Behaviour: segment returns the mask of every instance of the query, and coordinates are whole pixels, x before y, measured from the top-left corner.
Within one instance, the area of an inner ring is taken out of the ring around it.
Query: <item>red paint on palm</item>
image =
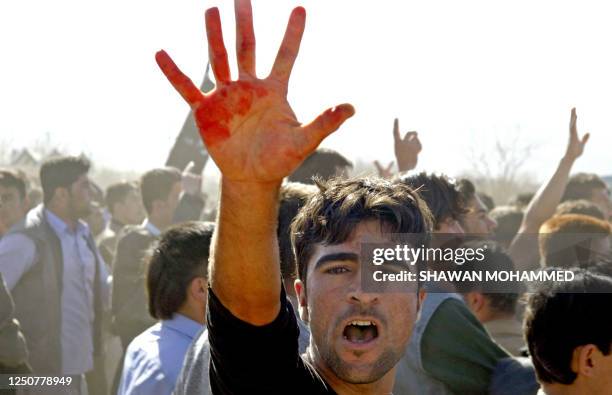
[[[253,106],[254,97],[261,98],[267,95],[268,91],[264,88],[253,83],[242,81],[238,81],[228,85],[222,86],[209,94],[205,96],[204,102],[196,108],[195,113],[196,123],[200,131],[201,136],[207,146],[211,147],[225,140],[231,136],[231,131],[232,122],[238,118],[247,115]]]

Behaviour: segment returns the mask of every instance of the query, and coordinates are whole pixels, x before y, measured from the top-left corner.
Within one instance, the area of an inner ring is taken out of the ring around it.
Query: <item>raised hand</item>
[[[406,133],[402,139],[399,128],[399,121],[396,117],[394,121],[393,133],[394,137],[394,149],[399,171],[401,172],[411,170],[415,168],[418,161],[418,155],[422,149],[422,146],[416,131],[411,131]]]
[[[288,82],[299,48],[305,25],[305,10],[301,7],[295,8],[291,14],[283,41],[269,76],[258,80],[255,70],[255,41],[250,0],[235,0],[236,32],[236,42],[239,76],[237,81],[231,81],[227,53],[223,40],[219,12],[217,8],[208,9],[205,16],[210,60],[217,83],[215,90],[205,95],[178,68],[164,50],[156,54],[157,63],[172,85],[192,107],[201,136],[211,156],[221,171],[225,180],[260,182],[276,182],[290,174],[319,144],[323,139],[337,129],[343,122],[355,113],[351,105],[345,104],[326,110],[310,123],[303,125],[299,123],[287,100]]]
[[[383,167],[378,160],[376,160],[373,162],[377,170],[379,177],[387,179],[392,177],[393,173],[392,168],[394,164],[392,160],[387,166],[388,167]]]
[[[570,117],[569,138],[566,152],[565,156],[567,159],[574,160],[581,156],[584,150],[584,148],[591,134],[587,133],[581,139],[578,137],[577,126],[576,127],[577,121],[576,109],[572,108]]]

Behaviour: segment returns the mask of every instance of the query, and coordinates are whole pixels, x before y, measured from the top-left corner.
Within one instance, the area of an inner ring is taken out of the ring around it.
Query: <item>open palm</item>
[[[292,11],[284,38],[270,75],[264,79],[257,79],[255,69],[255,41],[250,0],[235,0],[236,26],[236,45],[239,74],[238,81],[231,81],[227,53],[223,40],[219,12],[216,7],[206,11],[206,25],[210,60],[217,83],[216,90],[204,95],[178,68],[165,52],[161,51],[156,54],[157,63],[173,86],[192,107],[201,136],[211,156],[226,179],[241,181],[257,181],[266,182],[277,181],[290,174],[319,144],[323,139],[334,131],[354,113],[352,105],[344,104],[327,110],[310,123],[303,125],[298,122],[287,100],[288,81],[298,52],[305,25],[305,9],[298,7]]]

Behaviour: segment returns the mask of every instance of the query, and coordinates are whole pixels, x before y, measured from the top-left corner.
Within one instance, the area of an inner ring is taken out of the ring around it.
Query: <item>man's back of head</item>
[[[552,217],[541,226],[539,236],[539,246],[542,267],[559,267],[564,268],[589,264],[597,260],[607,257],[610,252],[610,242],[609,237],[611,230],[610,224],[605,221],[586,215],[574,214],[566,214]]]
[[[598,219],[605,220],[604,214],[600,208],[594,203],[589,200],[583,199],[579,199],[577,200],[567,200],[558,205],[556,210],[555,215],[576,214],[586,215],[591,216]]]
[[[317,186],[295,182],[285,183],[281,188],[279,200],[278,227],[277,234],[279,243],[279,247],[281,270],[281,274],[284,279],[291,283],[291,287],[286,287],[286,291],[290,294],[294,293],[292,282],[297,277],[295,260],[291,246],[291,224],[298,213],[300,208],[307,202],[311,195],[315,194],[318,190]]]
[[[517,234],[523,219],[524,213],[522,209],[517,206],[499,206],[493,209],[490,213],[491,218],[495,220],[497,224],[494,233],[494,239],[506,248],[508,248],[512,240]]]
[[[596,204],[604,214],[604,218],[608,219],[612,210],[610,199],[610,193],[606,183],[597,175],[593,173],[578,173],[571,176],[567,184],[562,198],[562,202],[570,200],[576,200],[583,199],[588,200]]]
[[[307,184],[314,184],[314,178],[319,178],[324,180],[328,180],[337,176],[346,176],[347,170],[353,166],[351,162],[338,152],[334,150],[324,148],[320,148],[305,159],[302,163],[288,178],[291,182],[299,182]]]
[[[413,175],[401,177],[398,182],[408,186],[418,192],[419,196],[425,201],[434,218],[434,230],[441,233],[463,233],[463,229],[458,222],[460,216],[465,212],[464,203],[461,197],[454,181],[445,175],[430,174],[423,172]]]
[[[547,394],[609,394],[612,387],[612,316],[609,312],[609,307],[612,303],[612,278],[580,269],[573,269],[574,277],[573,281],[565,281],[546,283],[529,297],[524,324],[525,335],[533,363],[539,380]]]

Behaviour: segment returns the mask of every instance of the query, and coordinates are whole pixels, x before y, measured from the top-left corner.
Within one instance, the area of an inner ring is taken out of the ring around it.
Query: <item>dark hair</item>
[[[178,169],[170,167],[165,167],[151,170],[142,175],[140,185],[143,204],[148,214],[151,214],[154,200],[166,200],[171,192],[172,188],[176,183],[181,181],[182,175]]]
[[[334,150],[323,148],[319,148],[304,160],[304,161],[288,178],[290,181],[299,182],[307,184],[314,184],[314,177],[320,178],[324,180],[328,180],[336,176],[336,167],[352,167],[352,163],[341,154]]]
[[[325,183],[318,183],[319,189],[299,212],[291,227],[292,244],[297,264],[299,278],[306,283],[308,264],[316,244],[336,245],[345,242],[351,235],[359,223],[369,220],[376,220],[389,227],[389,233],[422,234],[419,240],[415,240],[416,245],[428,245],[432,226],[431,214],[426,205],[412,189],[405,185],[376,178],[360,178],[348,180],[335,179]]]
[[[608,222],[589,216],[577,214],[566,214],[552,217],[541,226],[539,236],[539,248],[542,265],[546,267],[560,267],[565,268],[588,264],[599,257],[593,257],[591,251],[591,241],[609,236],[612,228]]]
[[[65,188],[69,189],[73,183],[77,181],[79,177],[89,172],[91,165],[88,159],[83,156],[60,156],[48,160],[42,164],[40,171],[40,179],[43,192],[43,200],[45,204],[49,203],[53,197],[56,189],[61,188]]]
[[[524,212],[521,208],[514,206],[498,206],[492,210],[489,214],[497,223],[497,226],[494,231],[494,237],[496,241],[510,241],[518,232],[524,216]]]
[[[130,182],[125,181],[117,183],[111,185],[106,189],[106,193],[105,198],[106,205],[110,213],[113,214],[115,204],[119,203],[124,202],[129,193],[133,191],[138,191],[138,185],[134,182]]]
[[[476,196],[476,189],[474,185],[470,180],[464,178],[458,180],[456,185],[457,189],[461,196],[464,202],[466,203]]]
[[[489,195],[483,192],[478,192],[478,196],[486,207],[489,212],[495,208],[496,206],[494,199]]]
[[[529,205],[530,201],[531,202],[535,195],[533,192],[523,192],[525,193],[520,193],[516,195],[508,201],[508,205],[513,206],[515,206],[519,208],[523,208]]]
[[[572,214],[579,214],[591,216],[603,220],[605,220],[604,214],[598,206],[590,201],[585,199],[580,199],[578,200],[568,200],[562,203],[558,206],[556,210],[556,215]]]
[[[538,290],[529,296],[524,321],[524,331],[530,354],[539,380],[548,383],[572,384],[578,375],[571,368],[573,352],[577,347],[593,343],[604,355],[609,355],[612,342],[612,314],[608,314],[612,301],[612,279],[583,269],[572,269],[574,280],[544,283]]]
[[[301,183],[291,182],[282,186],[280,191],[277,234],[279,245],[281,276],[285,279],[296,278],[296,266],[295,259],[291,245],[291,224],[301,207],[305,204],[309,197],[318,191],[316,185],[309,185]]]
[[[424,172],[418,174],[399,178],[398,182],[407,186],[416,191],[425,202],[433,215],[435,229],[439,229],[439,224],[450,218],[458,220],[461,215],[465,213],[464,202],[459,193],[456,184],[445,175],[428,174]]]
[[[188,286],[195,277],[207,277],[209,250],[215,223],[205,222],[186,222],[169,228],[162,234],[160,240],[156,243],[151,257],[148,263],[146,283],[147,283],[148,305],[150,315],[158,319],[170,319],[186,300]]]
[[[593,173],[578,173],[572,176],[571,176],[568,182],[563,196],[561,201],[585,199],[587,200],[591,200],[593,190],[601,188],[607,189],[606,183],[597,175]]]
[[[15,188],[17,191],[22,202],[26,196],[26,183],[24,177],[20,174],[18,172],[7,169],[0,169],[0,184],[6,188]]]
[[[518,282],[503,281],[474,281],[472,282],[460,282],[456,284],[458,292],[462,293],[473,292],[473,291],[480,292],[489,300],[491,308],[497,312],[511,314],[515,313],[516,308],[520,294],[524,291],[523,285]],[[485,258],[481,261],[475,261],[468,264],[456,266],[456,269],[462,271],[477,271],[493,273],[503,271],[511,272],[515,270],[514,263],[509,255],[498,243],[488,240],[475,240],[464,243],[461,247],[475,250],[482,249],[482,253]]]

